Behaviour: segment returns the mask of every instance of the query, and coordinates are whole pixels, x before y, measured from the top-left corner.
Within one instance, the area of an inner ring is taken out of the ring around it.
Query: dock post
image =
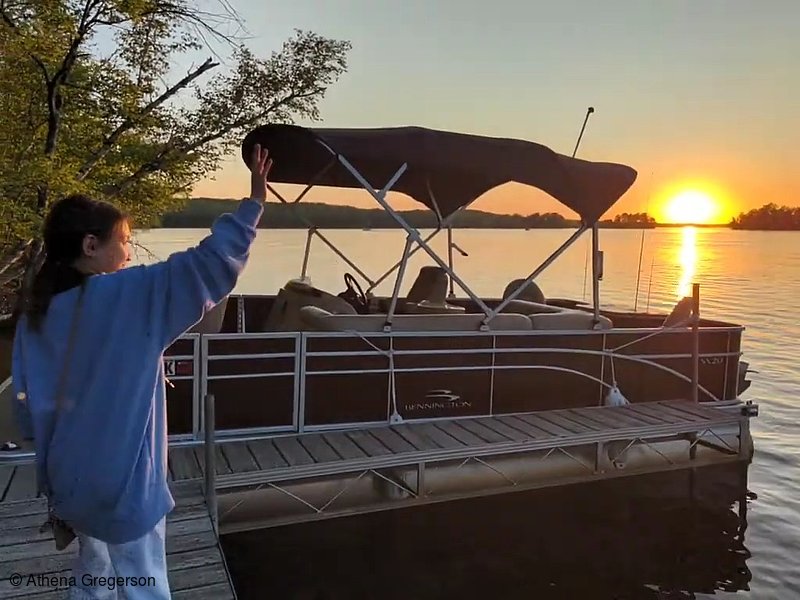
[[[212,524],[215,534],[218,534],[218,526],[217,503],[215,484],[215,398],[213,394],[206,394],[204,401],[204,464],[205,498]]]
[[[699,326],[700,318],[699,314],[700,310],[699,301],[699,284],[694,283],[693,288],[692,317],[692,374],[691,393],[692,401],[696,403],[699,401]]]
[[[695,403],[699,403],[699,324],[700,320],[699,313],[699,284],[695,283],[692,287],[692,315],[691,319],[692,331],[692,369],[691,392],[691,400]],[[698,439],[696,433],[688,437],[691,443],[690,452],[690,460],[696,459]]]

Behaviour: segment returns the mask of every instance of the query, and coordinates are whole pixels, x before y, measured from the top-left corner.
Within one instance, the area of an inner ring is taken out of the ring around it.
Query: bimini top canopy
[[[637,174],[632,168],[620,164],[590,162],[561,155],[542,145],[522,140],[494,138],[411,127],[368,129],[342,129],[306,128],[290,125],[266,125],[251,131],[242,143],[242,158],[248,163],[254,144],[259,143],[268,150],[274,162],[270,175],[271,182],[354,188],[361,185],[337,158],[343,157],[372,185],[380,189],[405,162],[409,168],[391,189],[406,194],[437,212],[444,218],[470,203],[489,190],[509,182],[518,182],[539,188],[579,214],[586,223],[592,224],[627,191],[635,181]]]

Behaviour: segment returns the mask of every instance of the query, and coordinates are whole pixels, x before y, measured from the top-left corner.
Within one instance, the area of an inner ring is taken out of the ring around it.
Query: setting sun
[[[702,224],[714,222],[719,210],[718,203],[707,193],[697,190],[687,190],[677,194],[669,201],[664,210],[665,216],[670,223]]]

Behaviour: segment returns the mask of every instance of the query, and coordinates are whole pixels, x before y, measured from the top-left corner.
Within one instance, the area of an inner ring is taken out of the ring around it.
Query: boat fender
[[[605,406],[624,406],[631,403],[626,399],[624,395],[616,384],[615,382],[607,393],[605,400]]]

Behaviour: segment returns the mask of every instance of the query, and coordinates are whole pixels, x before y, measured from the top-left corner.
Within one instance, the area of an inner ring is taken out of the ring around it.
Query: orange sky
[[[331,87],[319,107],[322,127],[387,127],[408,125],[533,141],[570,156],[588,106],[595,106],[578,154],[583,159],[628,164],[640,173],[636,184],[605,216],[647,210],[659,219],[668,199],[691,188],[710,194],[721,206],[716,221],[727,222],[732,215],[769,203],[800,205],[796,155],[800,129],[795,102],[800,92],[796,58],[800,57],[800,0],[698,0],[580,2],[540,3],[498,0],[490,5],[472,0],[408,0],[402,3],[376,3],[372,0],[350,0],[346,8],[320,0],[292,3],[275,0],[231,0],[252,33],[247,45],[266,57],[299,27],[352,43],[347,73]],[[561,211],[560,205],[529,189],[511,185],[488,193],[472,207],[499,213]],[[212,180],[201,181],[194,190],[195,196],[240,197],[248,193],[248,174],[236,157],[229,159]],[[317,190],[307,199],[374,207],[370,196],[349,191]],[[398,208],[413,208],[414,202],[397,200]]]
[[[755,165],[724,164],[721,159],[719,163],[704,169],[669,169],[669,163],[662,177],[640,171],[636,183],[622,199],[603,216],[608,219],[621,212],[648,212],[660,222],[666,221],[666,208],[670,200],[689,190],[705,193],[716,203],[718,209],[712,221],[725,224],[738,213],[774,200],[780,203],[785,191],[778,189],[778,182],[770,181],[767,172],[756,172]],[[469,208],[488,212],[529,214],[536,212],[558,212],[571,218],[576,215],[545,193],[528,186],[513,183],[491,190]],[[241,198],[249,192],[249,173],[237,157],[226,162],[223,168],[212,178],[199,182],[194,191],[194,196],[224,198]],[[374,199],[366,192],[359,190],[324,188],[314,188],[305,196],[304,201],[351,205],[366,208],[379,207]],[[390,194],[391,205],[400,210],[423,208],[420,204],[401,194]],[[275,185],[287,200],[293,198],[303,189],[299,186]],[[782,202],[791,203],[787,196]]]

